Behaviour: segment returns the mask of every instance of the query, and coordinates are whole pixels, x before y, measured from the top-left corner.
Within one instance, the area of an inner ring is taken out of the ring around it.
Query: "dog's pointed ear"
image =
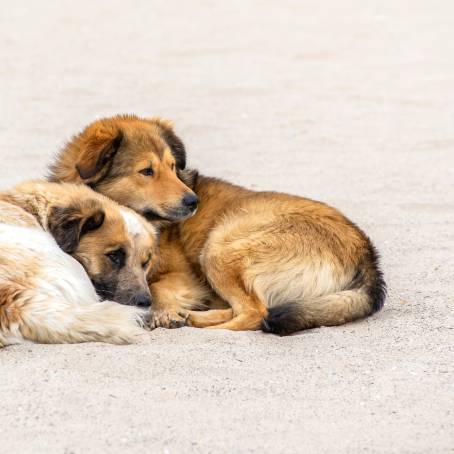
[[[185,169],[186,165],[186,152],[185,147],[182,141],[175,133],[173,129],[173,124],[171,121],[163,119],[158,117],[155,117],[148,120],[153,124],[158,127],[160,134],[161,138],[166,142],[170,149],[176,161],[176,165],[177,169],[181,170]]]
[[[76,169],[84,183],[88,183],[97,181],[103,177],[107,172],[114,156],[120,147],[123,139],[123,134],[120,128],[115,124],[104,122],[103,123],[94,125],[83,133],[80,139],[79,145],[80,153],[76,165]]]
[[[77,205],[66,207],[52,207],[48,216],[48,228],[57,243],[63,251],[69,254],[73,253],[76,249],[82,236],[101,227],[105,218],[105,214],[101,207],[97,204],[84,203],[78,206]]]

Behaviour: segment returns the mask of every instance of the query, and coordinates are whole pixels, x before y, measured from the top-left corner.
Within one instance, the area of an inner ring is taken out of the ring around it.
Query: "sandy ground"
[[[216,332],[192,329],[156,330],[140,345],[118,347],[99,344],[68,346],[17,346],[0,351],[0,444],[2,453],[116,453],[353,452],[445,453],[454,449],[454,281],[454,7],[452,1],[241,1],[221,2],[133,1],[3,1],[0,19],[1,188],[44,173],[49,158],[71,134],[96,117],[122,112],[171,117],[188,146],[191,165],[251,188],[282,190],[319,199],[339,207],[370,234],[381,252],[390,294],[384,310],[370,319],[340,327],[316,329],[283,339],[260,333]]]

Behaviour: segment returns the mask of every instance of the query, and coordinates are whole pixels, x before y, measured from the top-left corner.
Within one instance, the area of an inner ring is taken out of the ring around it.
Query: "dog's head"
[[[132,210],[118,206],[113,202],[83,186],[78,187],[71,185],[73,189],[77,188],[78,197],[73,197],[69,203],[63,204],[57,202],[50,208],[47,219],[47,227],[62,250],[71,255],[82,264],[100,297],[120,303],[145,307],[151,305],[151,297],[147,281],[147,276],[157,264],[158,233],[153,226]],[[90,192],[80,197],[80,189]]]
[[[158,118],[144,119],[133,116],[123,115],[96,121],[88,126],[65,146],[51,167],[51,180],[83,183],[104,194],[121,204],[129,207],[142,214],[149,220],[179,221],[191,216],[197,208],[198,198],[192,189],[196,176],[196,172],[186,170],[186,155],[183,143],[175,133],[170,122]]]

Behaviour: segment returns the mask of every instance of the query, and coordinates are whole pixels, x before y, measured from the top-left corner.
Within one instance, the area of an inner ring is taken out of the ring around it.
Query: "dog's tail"
[[[3,338],[9,340],[8,344],[29,341],[41,343],[69,343],[92,342],[104,342],[116,344],[124,344],[136,342],[144,332],[143,325],[146,312],[133,306],[128,306],[109,301],[97,302],[85,305],[61,304],[51,304],[48,300],[46,304],[31,304],[23,308],[19,322],[11,325],[8,333],[3,333]]]
[[[267,315],[263,320],[261,327],[263,331],[281,335],[286,335],[301,330],[315,327],[340,325],[372,314],[382,308],[386,295],[386,285],[378,264],[379,259],[378,254],[374,247],[370,244],[367,253],[354,278],[348,287],[338,292],[300,301],[288,302],[270,308]]]

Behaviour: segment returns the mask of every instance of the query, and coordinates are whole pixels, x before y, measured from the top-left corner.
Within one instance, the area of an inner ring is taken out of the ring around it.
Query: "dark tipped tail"
[[[339,325],[368,316],[380,310],[383,306],[386,296],[386,285],[379,267],[379,255],[371,243],[362,263],[358,268],[356,275],[347,288],[338,292],[300,301],[284,303],[270,308],[266,317],[262,320],[261,329],[265,332],[273,333],[279,335],[287,335],[301,330],[323,326],[332,326]]]
[[[303,329],[301,321],[302,303],[289,302],[270,308],[266,317],[262,320],[261,327],[262,331],[283,336]]]
[[[370,242],[367,254],[365,270],[362,285],[364,285],[369,296],[372,312],[370,313],[375,313],[382,309],[387,295],[387,287],[379,264],[380,258],[379,254],[375,247]]]

